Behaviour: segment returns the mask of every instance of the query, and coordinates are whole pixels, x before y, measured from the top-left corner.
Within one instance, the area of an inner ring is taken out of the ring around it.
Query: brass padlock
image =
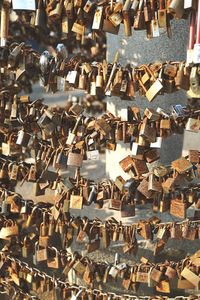
[[[156,268],[153,268],[151,271],[150,275],[151,279],[158,283],[161,281],[163,274],[161,271]]]
[[[168,18],[167,14],[167,10],[165,6],[165,2],[164,0],[160,0],[159,2],[158,17],[158,23],[160,28],[167,28],[167,20],[168,22],[167,18]]]
[[[76,33],[77,34],[81,36],[83,36],[85,31],[85,26],[78,23],[79,22],[74,22],[72,27],[71,31]],[[69,81],[69,83],[71,83],[70,81],[72,81],[74,82],[75,74],[73,71],[70,72],[73,72],[70,76],[71,76],[70,80]]]
[[[123,19],[122,20],[122,16],[120,12],[114,12],[110,15],[109,16],[109,20],[115,27],[119,26]]]
[[[47,10],[48,18],[53,19],[51,20],[55,20],[54,21],[59,19],[61,15],[63,6],[63,2],[62,0],[58,0],[55,5],[54,9],[51,9],[50,5],[49,8],[47,5],[47,9],[45,10]]]
[[[18,177],[19,171],[19,166],[15,163],[10,163],[8,167],[9,176],[10,180],[12,180],[16,181]]]
[[[147,266],[142,264],[140,264],[137,270],[136,275],[136,282],[143,283],[148,283],[149,278]]]
[[[82,65],[81,70],[81,74],[79,75],[79,79],[78,88],[81,89],[85,90],[86,88],[86,83],[87,77],[85,73],[84,75],[85,70],[84,72],[84,68]]]
[[[11,111],[10,118],[12,119],[13,118],[17,118],[18,112],[18,106],[17,99],[18,101],[17,96],[16,94],[13,99],[13,102],[11,107]]]
[[[105,9],[105,17],[103,21],[102,31],[103,29],[103,31],[117,35],[119,31],[120,26],[118,25],[119,26],[114,26],[112,22],[109,19],[110,14],[112,13],[111,10],[110,6],[108,5]]]
[[[70,208],[77,209],[82,209],[83,202],[83,198],[82,193],[80,190],[80,195],[74,195],[74,193],[71,194],[70,199]]]
[[[171,165],[178,173],[183,174],[191,169],[192,169],[192,165],[186,158],[182,157],[174,161],[172,161]]]
[[[186,218],[186,212],[187,206],[183,199],[178,199],[174,198],[176,199],[171,199],[170,210],[170,214],[172,214],[174,216],[181,218]]]
[[[108,248],[110,244],[110,236],[108,228],[107,229],[105,225],[103,226],[101,226],[101,234],[103,246],[106,248]]]
[[[55,247],[51,247],[51,251],[52,249],[55,254],[55,256],[51,257],[49,256],[47,260],[47,265],[49,268],[58,269],[59,269],[60,265],[60,256],[58,251]]]
[[[145,161],[134,159],[133,164],[133,166],[137,176],[139,177],[149,172],[149,170],[147,166]]]
[[[32,246],[30,241],[28,237],[26,237],[28,236],[24,237],[23,242],[22,251],[22,255],[24,258],[28,258],[29,254],[30,255],[32,251]]]
[[[90,82],[89,89],[89,93],[91,96],[95,96],[97,95],[96,82],[96,75],[94,74],[94,70],[93,73],[92,71],[89,77]]]
[[[131,202],[126,201],[125,196],[123,199],[122,197],[121,206],[121,216],[122,218],[127,217],[131,217],[135,216],[135,203],[133,201]]]
[[[165,274],[170,280],[175,278],[177,275],[176,269],[173,268],[173,266],[168,265],[166,269]]]
[[[120,166],[123,170],[124,172],[128,172],[134,165],[134,161],[129,154],[128,156],[124,158],[124,159],[119,162]]]
[[[8,177],[7,162],[4,162],[1,167],[0,172],[0,179],[4,179],[8,178]]]
[[[79,153],[71,152],[70,151],[68,155],[67,164],[68,166],[81,167],[82,165],[83,159],[83,155]]]
[[[146,0],[144,0],[144,9],[143,7],[144,14],[144,18],[145,22],[150,22],[152,18],[152,14],[150,5],[149,5],[150,3]]]
[[[152,192],[148,190],[148,181],[145,179],[143,179],[140,183],[138,187],[137,188],[138,191],[148,199],[150,199],[152,196]]]
[[[145,239],[149,239],[152,240],[153,236],[150,222],[144,221],[140,221],[139,223],[139,227],[140,229],[138,233]]]
[[[96,77],[96,88],[103,88],[103,77],[101,65],[99,63],[98,68],[98,73]]]
[[[139,4],[136,15],[134,19],[134,23],[133,26],[135,30],[141,30],[145,29],[145,25],[144,10],[142,9],[143,5],[143,0],[140,0],[139,3]]]
[[[17,236],[19,234],[19,230],[18,226],[16,222],[10,219],[8,219],[8,220],[4,222],[3,226],[0,231],[0,236],[2,239],[6,239],[13,236]]]
[[[186,267],[182,270],[181,275],[183,277],[196,287],[198,288],[199,287],[200,279],[198,275],[193,272],[187,267]]]

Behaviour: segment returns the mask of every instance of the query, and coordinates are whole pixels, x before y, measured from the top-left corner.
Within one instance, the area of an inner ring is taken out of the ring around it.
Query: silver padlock
[[[83,289],[79,290],[75,295],[73,291],[72,294],[72,295],[70,300],[77,300],[80,295],[82,294],[83,290],[81,290]]]
[[[118,273],[119,273],[119,271],[116,266],[112,266],[109,271],[109,275],[113,277],[114,278],[116,278]]]
[[[172,115],[176,118],[181,117],[185,117],[186,114],[184,109],[185,107],[180,104],[176,104],[178,105],[173,105],[172,108]]]
[[[158,107],[156,110],[156,112],[160,114],[166,118],[169,118],[169,114],[166,113],[162,108]]]
[[[23,147],[27,147],[29,143],[31,136],[30,134],[25,132],[24,130],[20,130],[18,133],[17,139],[16,142],[17,145],[21,145]]]

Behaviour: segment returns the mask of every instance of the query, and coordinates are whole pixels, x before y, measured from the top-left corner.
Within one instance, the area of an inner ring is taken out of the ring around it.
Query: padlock
[[[17,118],[18,112],[18,106],[17,99],[17,95],[15,95],[13,99],[13,102],[11,107],[11,111],[10,118],[12,119],[13,118]]]
[[[120,167],[122,168],[124,172],[128,172],[134,165],[134,161],[129,154],[128,156],[124,158],[124,159],[119,162]]]
[[[135,13],[138,9],[139,3],[141,1],[137,0],[133,0],[131,8]]]
[[[140,183],[138,187],[137,188],[138,191],[148,199],[150,199],[152,196],[152,192],[148,190],[148,181],[145,179],[143,179]]]
[[[95,11],[93,20],[92,27],[93,30],[97,30],[101,29],[102,25],[103,17],[102,19],[103,15],[103,6],[98,6]]]
[[[49,268],[58,269],[59,269],[60,265],[60,258],[58,250],[54,247],[51,247],[51,250],[53,250],[55,254],[55,255],[56,256],[52,257],[49,256],[47,260],[47,265]]]
[[[76,136],[76,132],[79,125],[82,119],[82,115],[80,115],[77,119],[77,120],[73,129],[72,132],[69,132],[66,142],[66,145],[72,145],[75,140]]]
[[[185,67],[183,63],[180,63],[179,66],[176,77],[175,78],[175,84],[176,88],[181,88],[187,91],[190,89],[190,79],[189,72],[187,70],[186,65]]]
[[[136,15],[134,19],[134,23],[133,26],[135,30],[143,30],[145,27],[145,25],[144,12],[142,8],[143,4],[143,0],[140,0],[139,3],[138,9],[137,10]]]
[[[1,167],[0,172],[0,179],[4,179],[8,178],[8,177],[7,162],[4,162]]]
[[[169,9],[170,13],[175,14],[176,17],[178,18],[182,18],[182,17],[184,13],[184,1],[180,0],[172,0],[168,8],[168,11]]]
[[[64,14],[68,17],[66,18],[73,19],[74,17],[74,6],[75,6],[73,1],[65,0],[64,3],[64,8],[63,6],[64,12]]]
[[[139,227],[140,229],[138,233],[145,239],[150,239],[151,241],[153,237],[152,233],[151,224],[149,222],[145,221],[140,221],[139,223]]]
[[[192,169],[192,165],[186,158],[182,157],[174,161],[172,161],[171,165],[178,173],[183,174],[191,169]]]
[[[89,93],[91,96],[95,96],[97,95],[96,82],[96,77],[94,73],[91,73],[90,76],[90,88],[89,86],[90,90],[89,88]]]
[[[87,77],[85,73],[84,75],[85,70],[84,72],[84,67],[82,67],[81,70],[81,74],[79,75],[79,79],[78,88],[81,89],[85,90],[86,88],[86,83]]]
[[[144,16],[145,22],[150,22],[152,17],[151,10],[151,8],[147,0],[144,0],[144,9],[143,7],[144,12]]]
[[[102,71],[101,65],[99,65],[98,68],[98,73],[96,77],[96,88],[103,88],[103,75],[101,71]]]
[[[171,265],[167,266],[165,273],[165,274],[170,280],[175,278],[177,274],[176,270],[172,267],[174,266],[169,266]]]
[[[188,118],[188,120],[185,127],[185,130],[191,131],[197,133],[199,132],[200,128],[200,121],[199,117],[198,119],[191,118]]]
[[[160,35],[159,28],[158,13],[157,11],[154,11],[154,15],[151,21],[151,27],[152,37],[159,37]]]
[[[122,192],[124,187],[125,181],[121,176],[117,176],[115,180],[115,184],[120,191]]]
[[[26,237],[28,236],[24,237],[23,242],[22,251],[22,255],[24,258],[28,258],[28,257],[31,253],[32,252],[32,248],[31,243],[28,237]]]
[[[186,267],[182,270],[181,275],[183,277],[196,287],[198,288],[200,280],[198,275],[193,272],[187,267]]]
[[[200,159],[199,155],[199,151],[197,150],[189,150],[189,160],[192,164],[196,164],[199,163]]]
[[[184,200],[175,199],[171,199],[170,210],[170,214],[172,214],[174,216],[181,218],[185,218],[186,216],[186,211],[187,207],[185,202],[182,201]]]
[[[153,280],[158,283],[161,281],[162,275],[163,275],[161,271],[156,268],[153,268],[150,275],[152,280]]]
[[[102,133],[102,135],[106,136],[107,135],[111,132],[112,129],[110,125],[102,118],[100,119],[98,119],[95,123],[95,128]]]
[[[126,197],[122,198],[121,205],[121,216],[122,218],[127,217],[131,217],[135,216],[135,204],[134,202],[128,203],[126,203],[125,198]]]
[[[109,20],[115,27],[119,26],[123,19],[122,20],[122,16],[120,12],[114,12],[109,16]]]
[[[87,202],[89,205],[93,202],[95,202],[97,198],[97,191],[95,186],[93,186],[90,192]]]
[[[136,282],[144,283],[148,283],[148,272],[147,268],[144,267],[147,265],[144,265],[140,264],[137,270],[136,275]]]
[[[13,236],[17,236],[19,234],[19,230],[18,226],[15,221],[14,221],[10,219],[6,220],[8,221],[5,221],[3,226],[0,231],[0,238],[2,239],[6,239]]]
[[[19,173],[19,166],[15,163],[10,163],[8,167],[9,176],[10,180],[16,181],[18,177]]]
[[[85,31],[85,26],[78,23],[79,22],[74,22],[72,27],[71,31],[76,33],[77,34],[81,36],[83,36]],[[75,80],[76,80],[77,73],[76,73],[73,71],[71,71],[72,73],[71,72],[68,79],[69,83],[75,84]]]
[[[0,46],[5,47],[7,42],[8,37],[9,21],[9,13],[10,3],[8,1],[4,1],[6,2],[2,3],[1,12],[1,37],[0,42],[1,40]]]
[[[160,28],[166,28],[167,26],[167,11],[165,5],[165,1],[161,0],[159,2],[158,18],[158,23]]]
[[[49,6],[49,8],[47,5],[46,11],[48,15],[48,19],[49,18],[55,21],[56,19],[57,21],[60,17],[62,12],[62,9],[63,5],[62,0],[58,0],[56,3],[54,8],[52,9],[53,8]]]
[[[46,17],[45,10],[43,5],[43,1],[41,0],[39,0],[38,3],[38,4],[35,15],[35,21],[34,26],[40,28],[45,28],[46,26]]]
[[[155,178],[157,177],[152,173],[151,172],[148,178],[148,190],[151,191],[156,192],[160,192],[162,191],[162,187],[161,182],[159,178]]]
[[[18,138],[17,136],[16,144],[21,146],[24,147],[28,147],[29,142],[31,137],[29,133],[25,132],[24,130],[20,130],[18,133]]]
[[[146,67],[148,74],[149,72],[153,79],[154,80],[153,83],[146,93],[146,96],[149,101],[152,101],[157,94],[161,91],[163,87],[162,84],[159,79],[156,79],[153,73],[150,68]]]
[[[119,31],[120,26],[114,26],[112,22],[109,19],[110,13],[111,15],[111,10],[109,4],[105,9],[105,20],[104,18],[103,23],[102,30],[105,32],[111,33],[117,35]]]
[[[143,175],[144,174],[149,172],[149,170],[147,166],[145,161],[134,159],[133,162],[133,167],[135,171],[137,176],[139,177]]]
[[[199,98],[200,91],[199,78],[198,70],[196,66],[192,67],[190,75],[190,90],[188,91],[188,95],[194,98]]]
[[[15,46],[14,48],[9,55],[8,60],[9,63],[13,68],[16,64],[22,49],[24,47],[24,43],[22,43],[20,44]]]
[[[70,208],[77,209],[82,209],[83,201],[82,191],[80,191],[80,195],[74,195],[74,193],[71,194],[70,199]]]
[[[82,166],[83,156],[83,155],[79,153],[69,152],[67,161],[67,165],[69,166],[80,167]]]
[[[44,261],[47,261],[48,257],[48,255],[47,248],[41,248],[38,241],[37,243],[36,241],[35,246],[35,258],[34,260],[36,260],[33,262],[37,264]]]

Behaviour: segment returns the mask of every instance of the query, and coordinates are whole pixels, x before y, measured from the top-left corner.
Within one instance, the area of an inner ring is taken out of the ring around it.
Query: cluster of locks
[[[117,253],[113,262],[91,259],[89,254],[95,251],[105,250],[117,245],[123,253],[135,258],[142,248],[144,240],[150,244],[155,257],[166,250],[167,243],[171,240],[194,243],[200,239],[200,151],[191,148],[187,155],[173,161],[168,165],[154,163],[159,160],[162,140],[174,134],[192,133],[198,136],[200,129],[200,109],[178,104],[170,106],[170,110],[146,108],[143,112],[134,105],[121,109],[120,118],[109,112],[96,116],[86,113],[91,97],[117,96],[124,100],[133,100],[138,94],[146,97],[149,103],[159,95],[169,94],[182,89],[195,99],[200,98],[200,3],[196,0],[138,0],[114,1],[68,0],[34,1],[4,0],[0,2],[1,12],[0,87],[0,292],[15,300],[43,299],[44,295],[54,300],[125,300],[132,299],[167,300],[174,296],[176,290],[187,292],[193,296],[177,297],[173,299],[199,300],[198,292],[200,288],[200,250],[177,261],[169,259],[162,263],[156,263],[143,256],[135,263],[123,263]],[[158,37],[163,30],[170,38],[172,33],[170,23],[172,19],[189,19],[189,41],[186,61],[150,63],[134,67],[130,64],[120,65],[118,52],[111,64],[105,59],[105,32],[117,34],[122,23],[126,37],[130,36],[133,30],[147,30],[147,38]],[[98,161],[104,150],[117,151],[119,144],[130,144],[130,153],[119,162],[122,171],[130,176],[128,180],[117,174],[115,180],[103,179],[98,181],[83,177],[80,169],[87,160]],[[40,81],[47,92],[69,91],[76,89],[85,91],[88,95],[84,104],[68,101],[65,107],[50,107],[41,99],[31,100],[29,96],[33,83]],[[106,220],[94,219],[77,215],[85,206],[89,212],[94,206],[99,209],[120,211],[120,221],[113,217]],[[137,216],[140,205],[150,207],[155,216],[126,224],[122,222],[125,218]],[[27,200],[14,189],[28,182],[33,187],[32,196]],[[153,289],[155,294],[164,296],[135,296],[142,285]],[[29,39],[35,40],[48,49],[41,53],[25,42]],[[169,213],[171,217],[182,219],[164,223],[155,213]],[[123,290],[123,294],[112,293],[109,288],[117,283]],[[34,200],[39,196],[46,196],[51,191],[51,202]],[[74,244],[84,248],[82,254],[71,250]],[[75,176],[63,174],[67,170],[75,170]],[[193,216],[188,218],[188,211],[192,207],[194,211]]]
[[[18,1],[13,1],[11,6],[9,0],[3,1],[4,19],[9,14],[10,5],[14,11],[22,10],[27,12],[21,16],[33,27],[43,31],[56,26],[62,39],[72,32],[76,34],[77,37],[80,41],[84,36],[85,32],[92,32],[95,36],[102,32],[108,32],[114,34],[118,34],[120,25],[124,24],[124,31],[126,36],[132,36],[132,28],[135,30],[147,30],[147,38],[158,37],[160,34],[160,30],[166,29],[168,37],[172,36],[170,21],[175,18],[176,19],[187,18],[191,11],[195,10],[197,6],[195,1],[179,0],[158,0],[137,0],[115,1],[101,1],[97,2],[80,0],[74,1],[70,0],[50,1],[30,1],[26,3]],[[8,24],[5,19],[3,34],[1,38],[7,38]],[[16,15],[12,17],[16,20]]]
[[[48,51],[44,51],[42,55],[23,43],[19,44],[14,43],[7,47],[0,48],[0,61],[2,78],[2,82],[1,86],[11,90],[11,92],[19,92],[22,88],[30,91],[31,86],[31,82],[40,78],[42,85],[46,87],[46,91],[56,92],[59,91],[67,91],[71,89],[78,89],[86,91],[92,96],[110,96],[114,95],[126,100],[133,100],[138,93],[145,96],[150,102],[158,95],[162,95],[165,93],[172,93],[180,89],[186,90],[191,98],[199,98],[200,91],[199,86],[199,64],[189,65],[184,62],[176,62],[154,63],[147,65],[142,65],[134,68],[130,65],[122,66],[118,63],[118,52],[116,55],[113,64],[109,64],[105,59],[100,62],[87,62],[80,54],[67,59],[64,45],[58,45],[56,49],[52,54]]]

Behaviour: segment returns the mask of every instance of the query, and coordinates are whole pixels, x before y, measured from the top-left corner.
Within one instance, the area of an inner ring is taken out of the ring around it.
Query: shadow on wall
[[[155,61],[163,61],[167,60],[171,61],[178,60],[186,60],[186,52],[188,39],[189,25],[189,20],[171,20],[172,36],[171,40],[167,36],[165,29],[161,30],[160,28],[160,36],[157,38],[147,39],[145,30],[138,31],[132,30],[132,36],[125,38],[123,25],[120,26],[120,30],[118,36],[111,34],[107,34],[107,55],[109,62],[113,62],[112,61],[117,50],[120,54],[120,63],[124,64],[129,63],[133,64],[135,66],[139,64],[148,63]]]

